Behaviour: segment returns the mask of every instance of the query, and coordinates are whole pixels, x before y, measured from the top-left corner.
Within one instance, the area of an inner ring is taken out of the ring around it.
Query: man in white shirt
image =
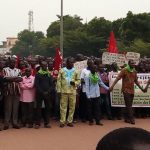
[[[89,59],[87,62],[87,68],[84,68],[81,72],[80,79],[81,77],[81,93],[80,97],[79,106],[80,117],[83,122],[86,122],[87,118],[87,100],[86,91],[85,80],[89,75],[91,71],[90,72],[91,67],[94,63],[92,59]]]

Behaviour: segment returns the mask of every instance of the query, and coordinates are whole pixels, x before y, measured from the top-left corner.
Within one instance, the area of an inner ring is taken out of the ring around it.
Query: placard
[[[83,60],[85,61],[81,61],[74,63],[74,65],[75,69],[80,73],[83,69],[87,67],[87,60]]]
[[[120,54],[114,53],[104,52],[102,56],[102,63],[105,64],[111,64],[115,62],[119,65],[117,66],[123,66],[126,62],[126,58],[124,54]]]
[[[137,86],[138,85],[134,85],[135,91],[134,99],[133,103],[133,107],[150,107],[150,86],[147,92],[145,93],[142,92]],[[113,90],[110,95],[111,95],[111,105],[114,107],[124,107],[124,100],[123,95],[121,91],[122,87],[122,80],[119,80],[116,85],[115,85]],[[137,74],[138,78],[138,81],[140,85],[144,88],[145,88],[150,77],[150,74],[146,74],[142,73],[144,74]],[[116,78],[118,74],[110,73],[112,74],[109,74],[110,85],[112,85],[112,84]]]

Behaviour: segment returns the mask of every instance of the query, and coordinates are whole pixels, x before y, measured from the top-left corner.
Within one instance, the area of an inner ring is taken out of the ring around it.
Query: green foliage
[[[60,21],[56,21],[52,23],[47,30],[47,37],[58,36],[60,35]]]
[[[125,19],[121,18],[119,19],[118,19],[112,22],[112,30],[114,31],[115,35],[115,37],[120,39],[121,38],[120,31],[122,29],[122,25],[124,21],[124,20]]]
[[[90,21],[87,26],[87,31],[90,35],[94,35],[96,36],[108,38],[109,35],[111,30],[111,21],[105,20],[106,19],[102,17],[100,18],[95,17],[95,18]]]
[[[111,22],[102,18],[95,18],[91,20],[87,25],[87,23],[83,24],[81,21],[83,20],[78,16],[76,16],[76,15],[72,17],[68,15],[64,17],[64,55],[67,56],[72,55],[72,56],[78,53],[81,53],[89,56],[92,55],[99,55],[99,49],[101,48],[105,48],[106,46],[108,37],[111,30]],[[55,37],[53,36],[58,36],[60,31],[60,20],[53,22],[49,27],[47,31],[47,37],[50,38]],[[60,16],[57,17],[60,18]],[[56,41],[57,43],[59,42],[57,41]]]
[[[81,27],[83,26],[81,25],[83,25],[81,21],[83,20],[78,16],[76,15],[73,17],[72,17],[68,15],[67,15],[65,16],[64,17],[64,31],[72,31],[76,30]]]
[[[21,56],[28,56],[30,54],[28,45],[24,42],[22,41],[18,41],[16,44],[11,50],[13,54]]]
[[[83,23],[81,18],[77,15],[73,16],[67,15],[63,17],[64,23],[64,57],[72,55],[73,56],[77,54],[77,53],[81,53],[88,56],[92,55],[99,56],[103,51],[107,49],[110,32],[113,30],[117,41],[117,45],[120,52],[125,51],[133,51],[141,53],[142,56],[146,55],[150,57],[150,51],[149,53],[150,45],[150,13],[134,14],[130,11],[129,11],[126,18],[121,18],[116,20],[112,22],[102,17],[98,18],[98,17],[93,18],[92,20],[87,23]],[[39,31],[37,32],[31,32],[27,30],[21,31],[18,35],[19,40],[16,44],[12,49],[12,54],[18,54],[22,56],[35,55],[54,56],[56,47],[59,47],[60,43],[60,16],[57,16],[59,19],[51,23],[47,30],[46,38],[43,33]]]
[[[44,38],[39,41],[38,47],[38,51],[36,51],[36,54],[46,56],[50,56],[54,57],[55,55],[55,50],[57,46],[58,48],[59,42],[59,36],[54,36],[56,37],[48,38]]]
[[[27,30],[25,30],[21,31],[18,35],[18,40],[19,40],[13,48],[11,49],[12,53],[18,55],[23,56],[34,55],[38,53],[36,52],[41,50],[38,49],[39,47],[40,40],[45,38],[43,33],[40,31],[35,32],[31,32]]]
[[[146,42],[150,42],[150,13],[145,13],[134,15],[133,16],[132,12],[128,12],[127,16],[124,20],[121,26],[120,32],[121,38],[122,36],[123,40],[127,41],[132,42],[136,39],[141,39],[145,41]]]
[[[65,32],[69,31],[73,31],[81,27],[82,27],[82,23],[81,20],[82,20],[79,16],[75,15],[74,17],[67,15],[63,17],[64,31]],[[48,27],[47,32],[47,37],[59,36],[60,35],[60,16],[58,16],[59,20],[58,20],[54,22]]]
[[[137,52],[141,54],[141,56],[145,56],[150,57],[150,43],[144,42],[144,41],[140,39],[136,39],[133,44],[131,44],[130,48],[129,46],[130,51]]]

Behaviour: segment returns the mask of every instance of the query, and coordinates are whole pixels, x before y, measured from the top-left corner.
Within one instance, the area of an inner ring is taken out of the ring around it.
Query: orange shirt
[[[130,94],[134,94],[134,84],[137,80],[138,79],[137,76],[137,72],[136,71],[130,72],[125,68],[123,69],[122,70],[119,74],[117,78],[118,79],[120,80],[122,77],[122,92],[129,93]]]

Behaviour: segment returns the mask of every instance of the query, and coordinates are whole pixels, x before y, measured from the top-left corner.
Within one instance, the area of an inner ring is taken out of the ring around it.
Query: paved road
[[[18,130],[16,129],[10,129],[5,131],[1,131],[0,134],[0,150],[95,150],[96,145],[100,138],[106,134],[114,129],[115,129],[128,126],[129,127],[140,127],[150,131],[150,118],[146,119],[137,119],[136,121],[136,125],[131,125],[127,124],[122,121],[113,121],[103,120],[104,126],[95,126],[97,125],[89,126],[88,124],[82,123],[76,123],[74,128],[67,127],[61,128],[58,127],[58,123],[54,122],[52,124],[52,128],[50,129],[40,128],[42,129],[33,129],[23,128]]]

